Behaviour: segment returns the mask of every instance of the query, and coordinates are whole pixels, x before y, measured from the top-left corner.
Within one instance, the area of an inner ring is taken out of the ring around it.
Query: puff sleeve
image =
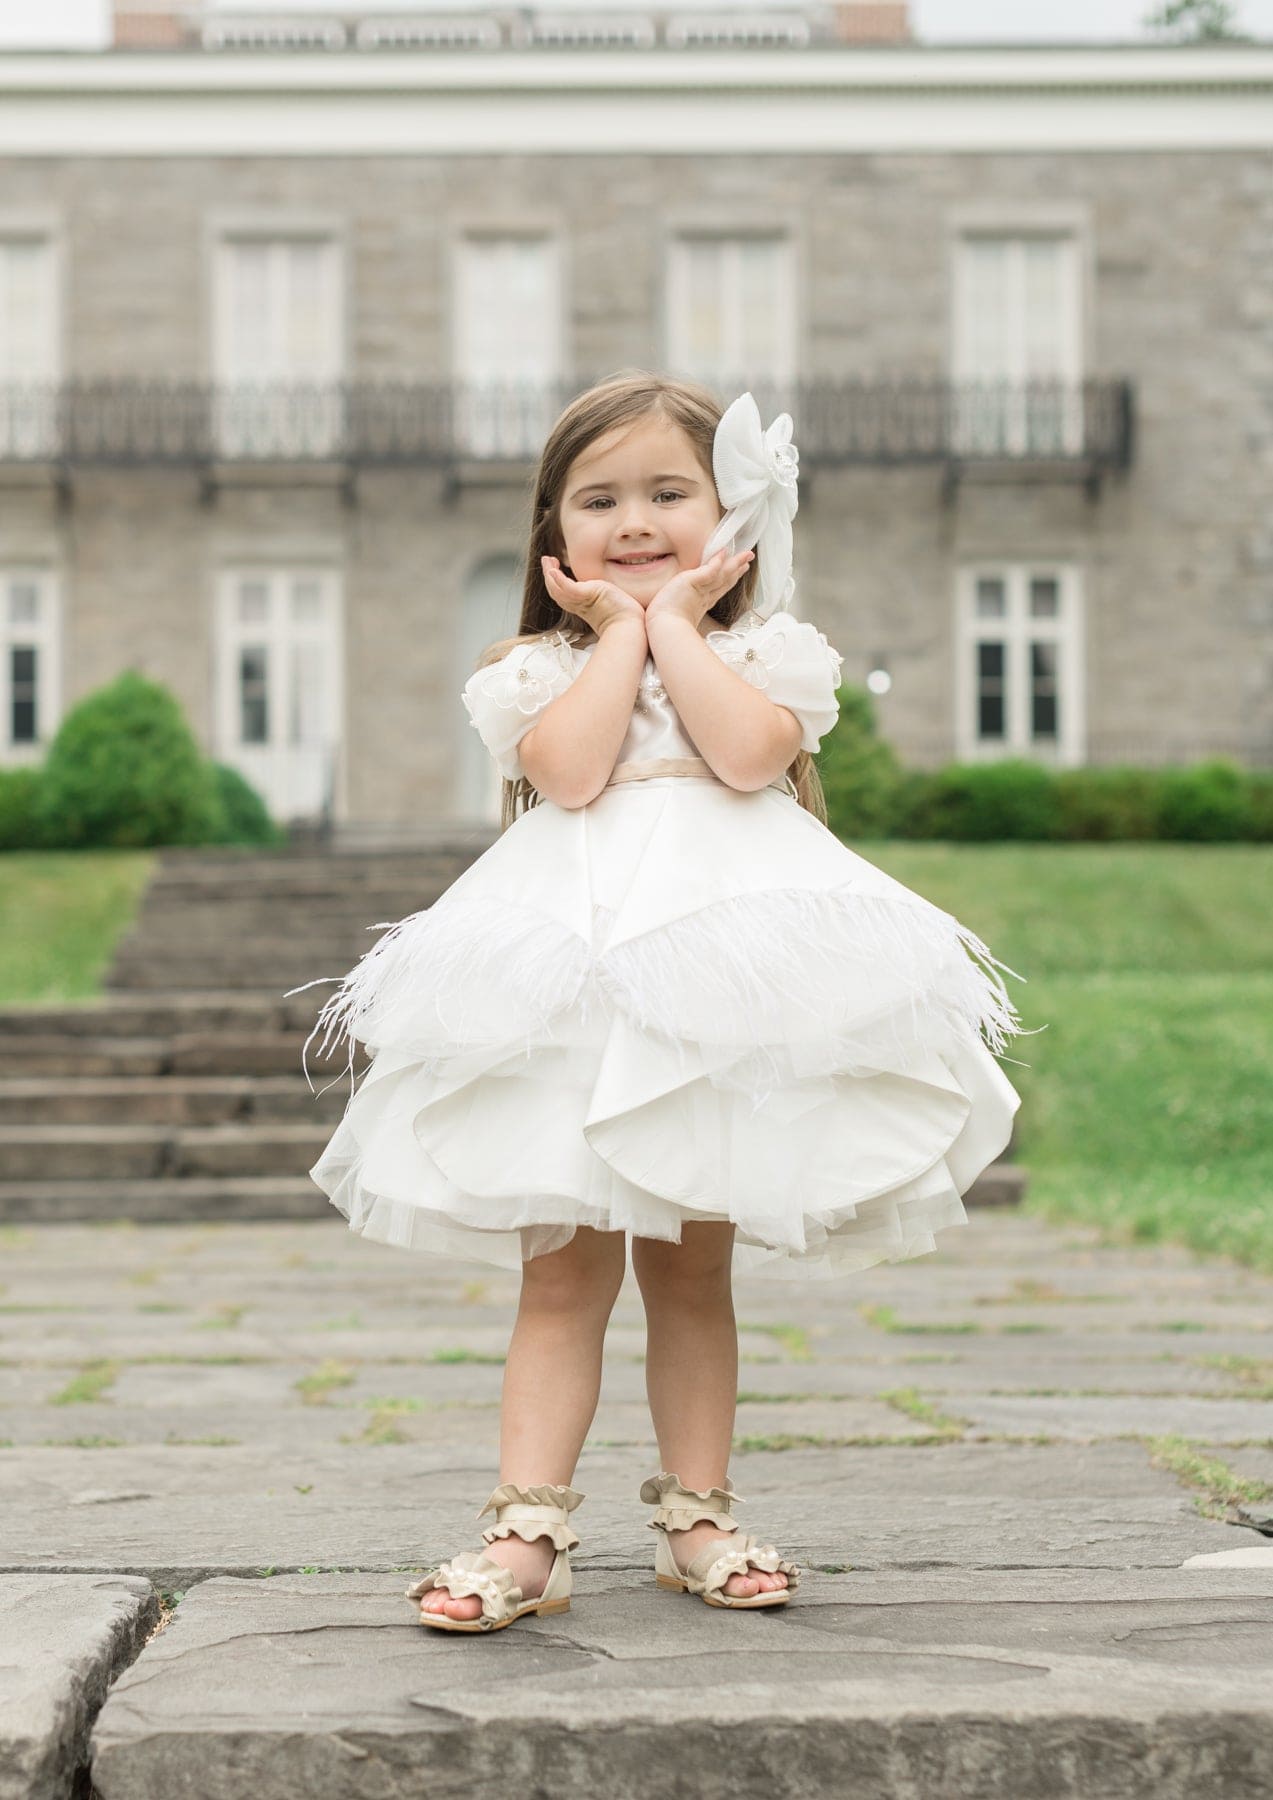
[[[801,748],[814,753],[839,716],[839,705],[836,696],[843,658],[816,627],[781,610],[747,628],[711,633],[707,640],[724,661],[775,703],[792,711],[802,726]]]
[[[516,747],[553,699],[569,687],[578,671],[572,645],[560,632],[553,635],[515,645],[503,658],[476,670],[466,683],[460,695],[471,721],[504,777],[514,781],[524,774]]]

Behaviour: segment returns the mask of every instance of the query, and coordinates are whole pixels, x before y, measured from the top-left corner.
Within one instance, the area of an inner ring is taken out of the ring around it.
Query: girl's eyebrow
[[[670,481],[674,481],[684,486],[693,487],[698,485],[695,479],[680,473],[663,473],[649,477],[651,485]],[[572,500],[577,499],[583,494],[612,487],[616,483],[596,482],[579,488],[568,497]]]

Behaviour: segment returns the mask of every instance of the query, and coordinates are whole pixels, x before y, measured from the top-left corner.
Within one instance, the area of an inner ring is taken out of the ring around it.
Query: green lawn
[[[864,843],[854,847],[870,861],[959,917],[1025,980],[1003,979],[1026,1028],[1047,1027],[1038,1035],[1015,1040],[1001,1066],[1022,1096],[1016,1152],[1031,1176],[1024,1211],[1103,1226],[1114,1238],[1175,1241],[1273,1271],[1273,933],[1269,926],[1273,849],[1262,845],[973,846]]]
[[[858,853],[959,918],[1025,979],[1004,978],[1025,1027],[1047,1029],[1012,1043],[1002,1066],[1022,1095],[1017,1152],[1031,1175],[1025,1211],[1099,1224],[1114,1237],[1173,1240],[1273,1271],[1273,935],[1268,926],[1273,847],[1240,845],[952,845],[863,842]],[[95,993],[117,937],[128,925],[153,860],[150,852],[0,854],[0,997],[12,1003],[82,998]]]
[[[102,851],[7,852],[0,854],[0,1002],[26,1004],[84,999],[97,993],[115,944],[131,922],[155,857],[151,851]]]

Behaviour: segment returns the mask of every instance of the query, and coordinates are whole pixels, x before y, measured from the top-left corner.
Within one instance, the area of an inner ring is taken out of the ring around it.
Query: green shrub
[[[175,697],[162,686],[131,670],[86,697],[66,715],[50,747],[38,793],[38,811],[49,842],[59,847],[189,845],[220,841],[225,821],[212,768],[199,749]]]
[[[39,794],[42,783],[43,771],[41,766],[25,765],[7,769],[0,769],[0,850],[47,848],[44,823],[39,810]]]
[[[225,821],[224,832],[216,841],[226,843],[277,845],[287,842],[287,832],[274,823],[260,795],[237,770],[225,764],[214,762],[210,765]]]
[[[1020,757],[982,764],[950,764],[906,791],[906,836],[963,841],[1050,841],[1060,836],[1060,816],[1054,776],[1046,767]]]
[[[1217,757],[1188,768],[1168,768],[1162,772],[1160,796],[1159,837],[1175,841],[1247,841],[1254,835],[1254,816],[1248,776],[1240,764],[1229,758]]]
[[[1248,777],[1252,816],[1252,837],[1260,842],[1273,842],[1273,771],[1258,770],[1250,772]]]
[[[898,789],[903,774],[893,748],[878,738],[873,704],[867,689],[847,686],[839,691],[840,717],[822,744],[816,762],[826,798],[830,828],[841,838],[887,836],[893,828]]]
[[[1055,775],[1060,834],[1066,841],[1112,841],[1151,840],[1157,837],[1161,790],[1161,775],[1155,770],[1124,766],[1066,768]]]

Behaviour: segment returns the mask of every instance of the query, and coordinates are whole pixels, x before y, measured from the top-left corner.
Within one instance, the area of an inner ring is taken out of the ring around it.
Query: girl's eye
[[[674,501],[685,497],[679,490],[662,490],[654,497],[657,499],[670,498]],[[599,503],[608,503],[608,497],[599,495],[585,503],[585,510],[594,510]]]

